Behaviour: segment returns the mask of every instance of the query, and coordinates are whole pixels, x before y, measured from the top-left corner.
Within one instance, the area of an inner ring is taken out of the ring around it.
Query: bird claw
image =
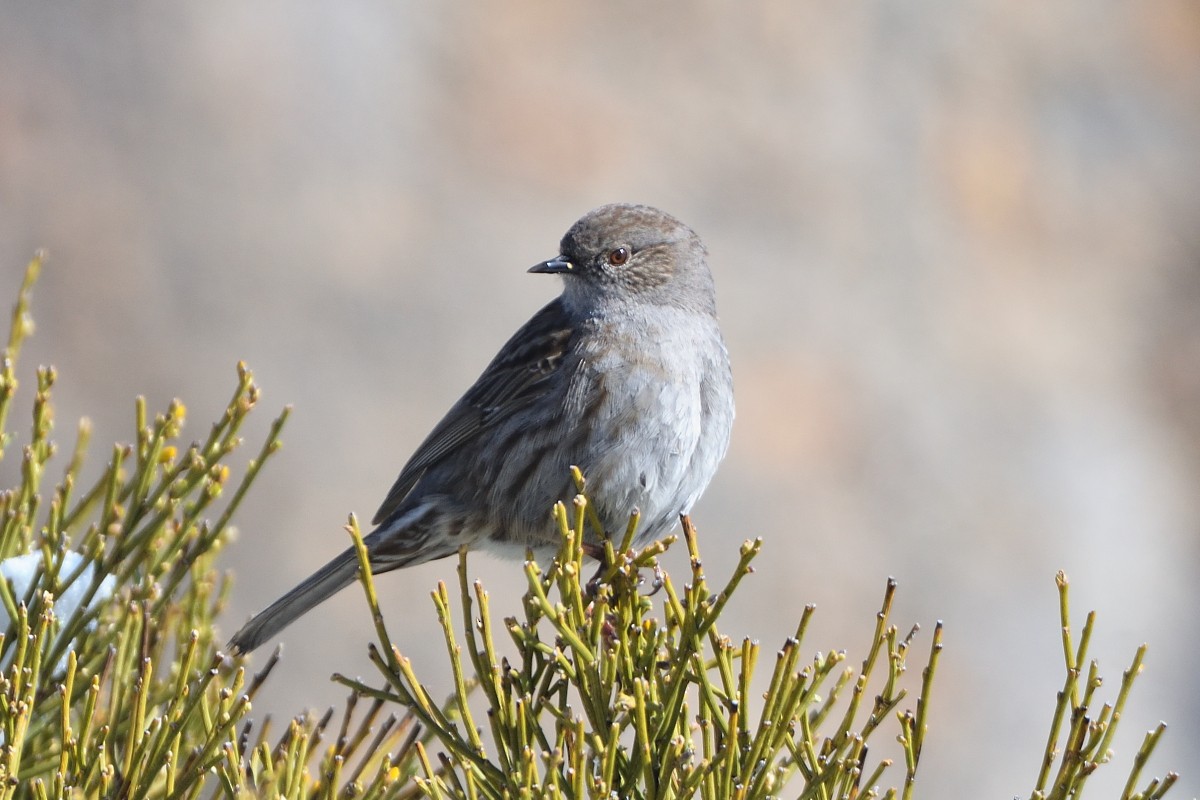
[[[658,593],[663,587],[665,582],[664,573],[660,565],[656,563],[653,567],[653,578],[650,589],[646,594],[647,597],[652,597]]]
[[[607,563],[603,548],[595,545],[584,544],[584,552],[598,559],[600,563],[595,573],[584,586],[584,596],[589,600],[594,599],[601,583],[603,583],[611,565]],[[649,590],[645,596],[651,597],[658,593],[663,588],[665,581],[665,574],[660,565],[656,564],[652,568],[653,577],[651,581]],[[633,585],[640,586],[645,582],[639,569]],[[635,551],[631,550],[623,554],[618,554],[617,558],[625,558],[632,559]],[[594,551],[598,551],[597,555]]]

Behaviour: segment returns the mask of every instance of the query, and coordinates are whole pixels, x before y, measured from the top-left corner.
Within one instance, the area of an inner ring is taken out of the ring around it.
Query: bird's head
[[[558,274],[564,277],[564,298],[569,305],[586,311],[614,303],[634,302],[672,306],[715,313],[714,291],[703,244],[692,230],[672,216],[650,206],[627,204],[610,204],[591,211],[574,224],[561,240],[559,255],[532,267],[529,272]]]

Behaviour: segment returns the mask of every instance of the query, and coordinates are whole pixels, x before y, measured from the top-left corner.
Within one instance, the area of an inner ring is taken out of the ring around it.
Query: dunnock
[[[379,573],[451,555],[462,546],[524,552],[526,548],[549,549],[559,542],[551,511],[555,501],[568,501],[577,493],[568,467],[577,465],[587,478],[589,497],[606,532],[624,532],[631,511],[640,510],[639,545],[667,532],[691,507],[711,480],[728,444],[734,412],[730,365],[716,316],[714,287],[702,242],[691,229],[664,212],[642,205],[612,204],[593,210],[573,225],[561,240],[559,255],[529,270],[563,276],[564,292],[521,327],[409,459],[372,522],[377,526],[365,539],[372,570]],[[229,642],[235,652],[250,652],[300,616],[355,580],[358,563],[354,550],[349,548],[251,620]]]

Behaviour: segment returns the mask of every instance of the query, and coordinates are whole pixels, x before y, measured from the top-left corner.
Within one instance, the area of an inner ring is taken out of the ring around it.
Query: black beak
[[[540,263],[530,268],[527,272],[534,273],[560,274],[572,271],[574,266],[564,257],[560,255],[552,259]]]

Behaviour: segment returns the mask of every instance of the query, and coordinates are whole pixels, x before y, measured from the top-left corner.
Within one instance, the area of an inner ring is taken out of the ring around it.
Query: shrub
[[[18,484],[0,498],[0,797],[75,798],[285,797],[290,798],[767,798],[913,797],[942,636],[936,625],[919,679],[905,674],[918,628],[903,635],[889,617],[896,585],[889,581],[863,660],[852,667],[846,652],[804,654],[804,634],[815,610],[807,607],[768,669],[757,642],[724,636],[716,626],[762,548],[761,540],[743,543],[738,567],[719,589],[710,587],[690,521],[683,525],[692,572],[678,587],[657,562],[674,537],[630,551],[636,517],[619,547],[608,541],[603,569],[586,581],[581,544],[590,516],[582,474],[574,505],[554,509],[562,545],[549,565],[527,560],[523,618],[493,622],[486,590],[468,578],[466,554],[460,554],[456,598],[443,582],[433,594],[455,686],[448,701],[435,702],[387,633],[355,518],[347,527],[361,554],[362,582],[380,642],[369,649],[384,682],[377,687],[336,675],[353,692],[340,714],[299,715],[273,740],[269,722],[254,727],[246,720],[252,701],[278,657],[249,679],[240,661],[223,656],[213,634],[230,583],[215,568],[238,505],[278,443],[289,410],[284,409],[237,481],[230,462],[243,444],[238,431],[261,397],[249,370],[239,363],[236,388],[225,412],[202,441],[180,444],[187,411],[178,399],[152,418],[143,399],[136,400],[133,444],[115,446],[95,483],[79,486],[90,439],[84,420],[59,481],[51,486],[53,368],[38,369],[30,437],[22,449]],[[1033,798],[1074,798],[1102,762],[1145,651],[1139,650],[1113,703],[1093,714],[1100,681],[1094,661],[1084,672],[1094,614],[1075,643],[1069,625],[1066,577],[1059,575],[1066,674]],[[0,457],[11,456],[7,419],[18,384],[15,362],[30,330],[29,299],[41,257],[28,265],[0,369]],[[1160,798],[1176,778],[1151,779],[1137,792],[1140,771],[1162,732],[1161,726],[1147,736],[1130,772],[1125,798]],[[868,757],[868,744],[885,730],[899,740],[902,765]],[[770,673],[765,694],[752,688],[755,672]]]

